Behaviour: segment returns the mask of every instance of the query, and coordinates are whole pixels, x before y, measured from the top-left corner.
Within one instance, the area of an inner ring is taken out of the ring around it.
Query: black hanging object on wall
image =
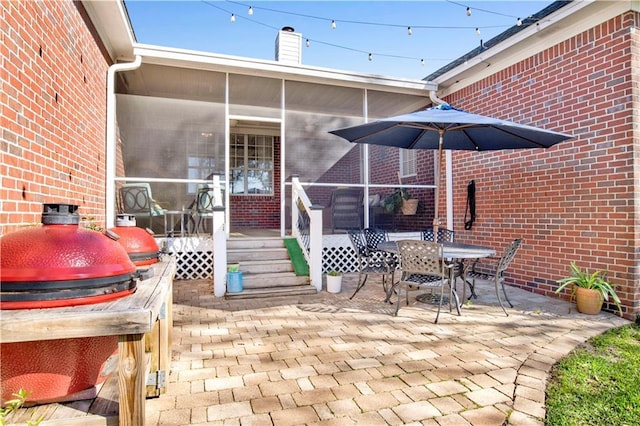
[[[476,213],[475,209],[476,203],[475,197],[476,191],[475,184],[475,180],[471,180],[467,187],[467,201],[465,213],[465,224],[464,226],[466,230],[471,230],[473,223],[476,219]],[[468,213],[470,217],[468,221],[467,219]]]

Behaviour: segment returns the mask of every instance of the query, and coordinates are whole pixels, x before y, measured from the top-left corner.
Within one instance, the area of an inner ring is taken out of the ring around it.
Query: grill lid
[[[42,226],[24,229],[0,236],[0,274],[1,296],[0,309],[17,309],[39,307],[70,306],[80,304],[96,303],[124,296],[133,292],[136,286],[136,266],[132,263],[123,247],[115,240],[119,237],[111,232],[103,233],[79,227],[80,218],[77,212],[79,206],[67,204],[43,204]]]
[[[124,248],[132,262],[137,266],[141,266],[153,264],[159,262],[159,247],[153,235],[153,231],[148,228],[143,229],[136,226],[135,215],[119,214],[116,219],[116,227],[109,229],[120,237],[118,241]]]

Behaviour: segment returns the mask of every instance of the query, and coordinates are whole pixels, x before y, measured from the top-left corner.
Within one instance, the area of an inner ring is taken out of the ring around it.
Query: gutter
[[[142,56],[136,55],[134,61],[129,63],[119,63],[111,65],[108,70],[107,81],[107,111],[106,134],[106,185],[105,190],[106,214],[105,225],[107,229],[115,226],[115,218],[116,196],[115,188],[116,168],[116,105],[115,82],[115,75],[117,72],[134,70],[140,67],[142,60]]]

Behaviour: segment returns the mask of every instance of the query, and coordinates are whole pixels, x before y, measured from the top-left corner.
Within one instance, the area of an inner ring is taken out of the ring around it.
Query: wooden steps
[[[317,292],[311,284],[308,276],[296,276],[294,269],[289,257],[288,252],[281,238],[267,237],[243,237],[241,238],[231,238],[227,244],[227,264],[240,264],[239,271],[243,273],[243,291],[235,293],[226,292],[225,297],[231,299],[273,297],[279,297],[292,295],[313,294]]]

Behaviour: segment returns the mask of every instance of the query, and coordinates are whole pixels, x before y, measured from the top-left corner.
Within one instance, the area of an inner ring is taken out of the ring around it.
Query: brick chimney
[[[297,65],[301,64],[302,48],[302,35],[299,33],[295,33],[293,27],[283,27],[279,32],[276,39],[275,50],[275,60],[284,63],[293,64]]]

